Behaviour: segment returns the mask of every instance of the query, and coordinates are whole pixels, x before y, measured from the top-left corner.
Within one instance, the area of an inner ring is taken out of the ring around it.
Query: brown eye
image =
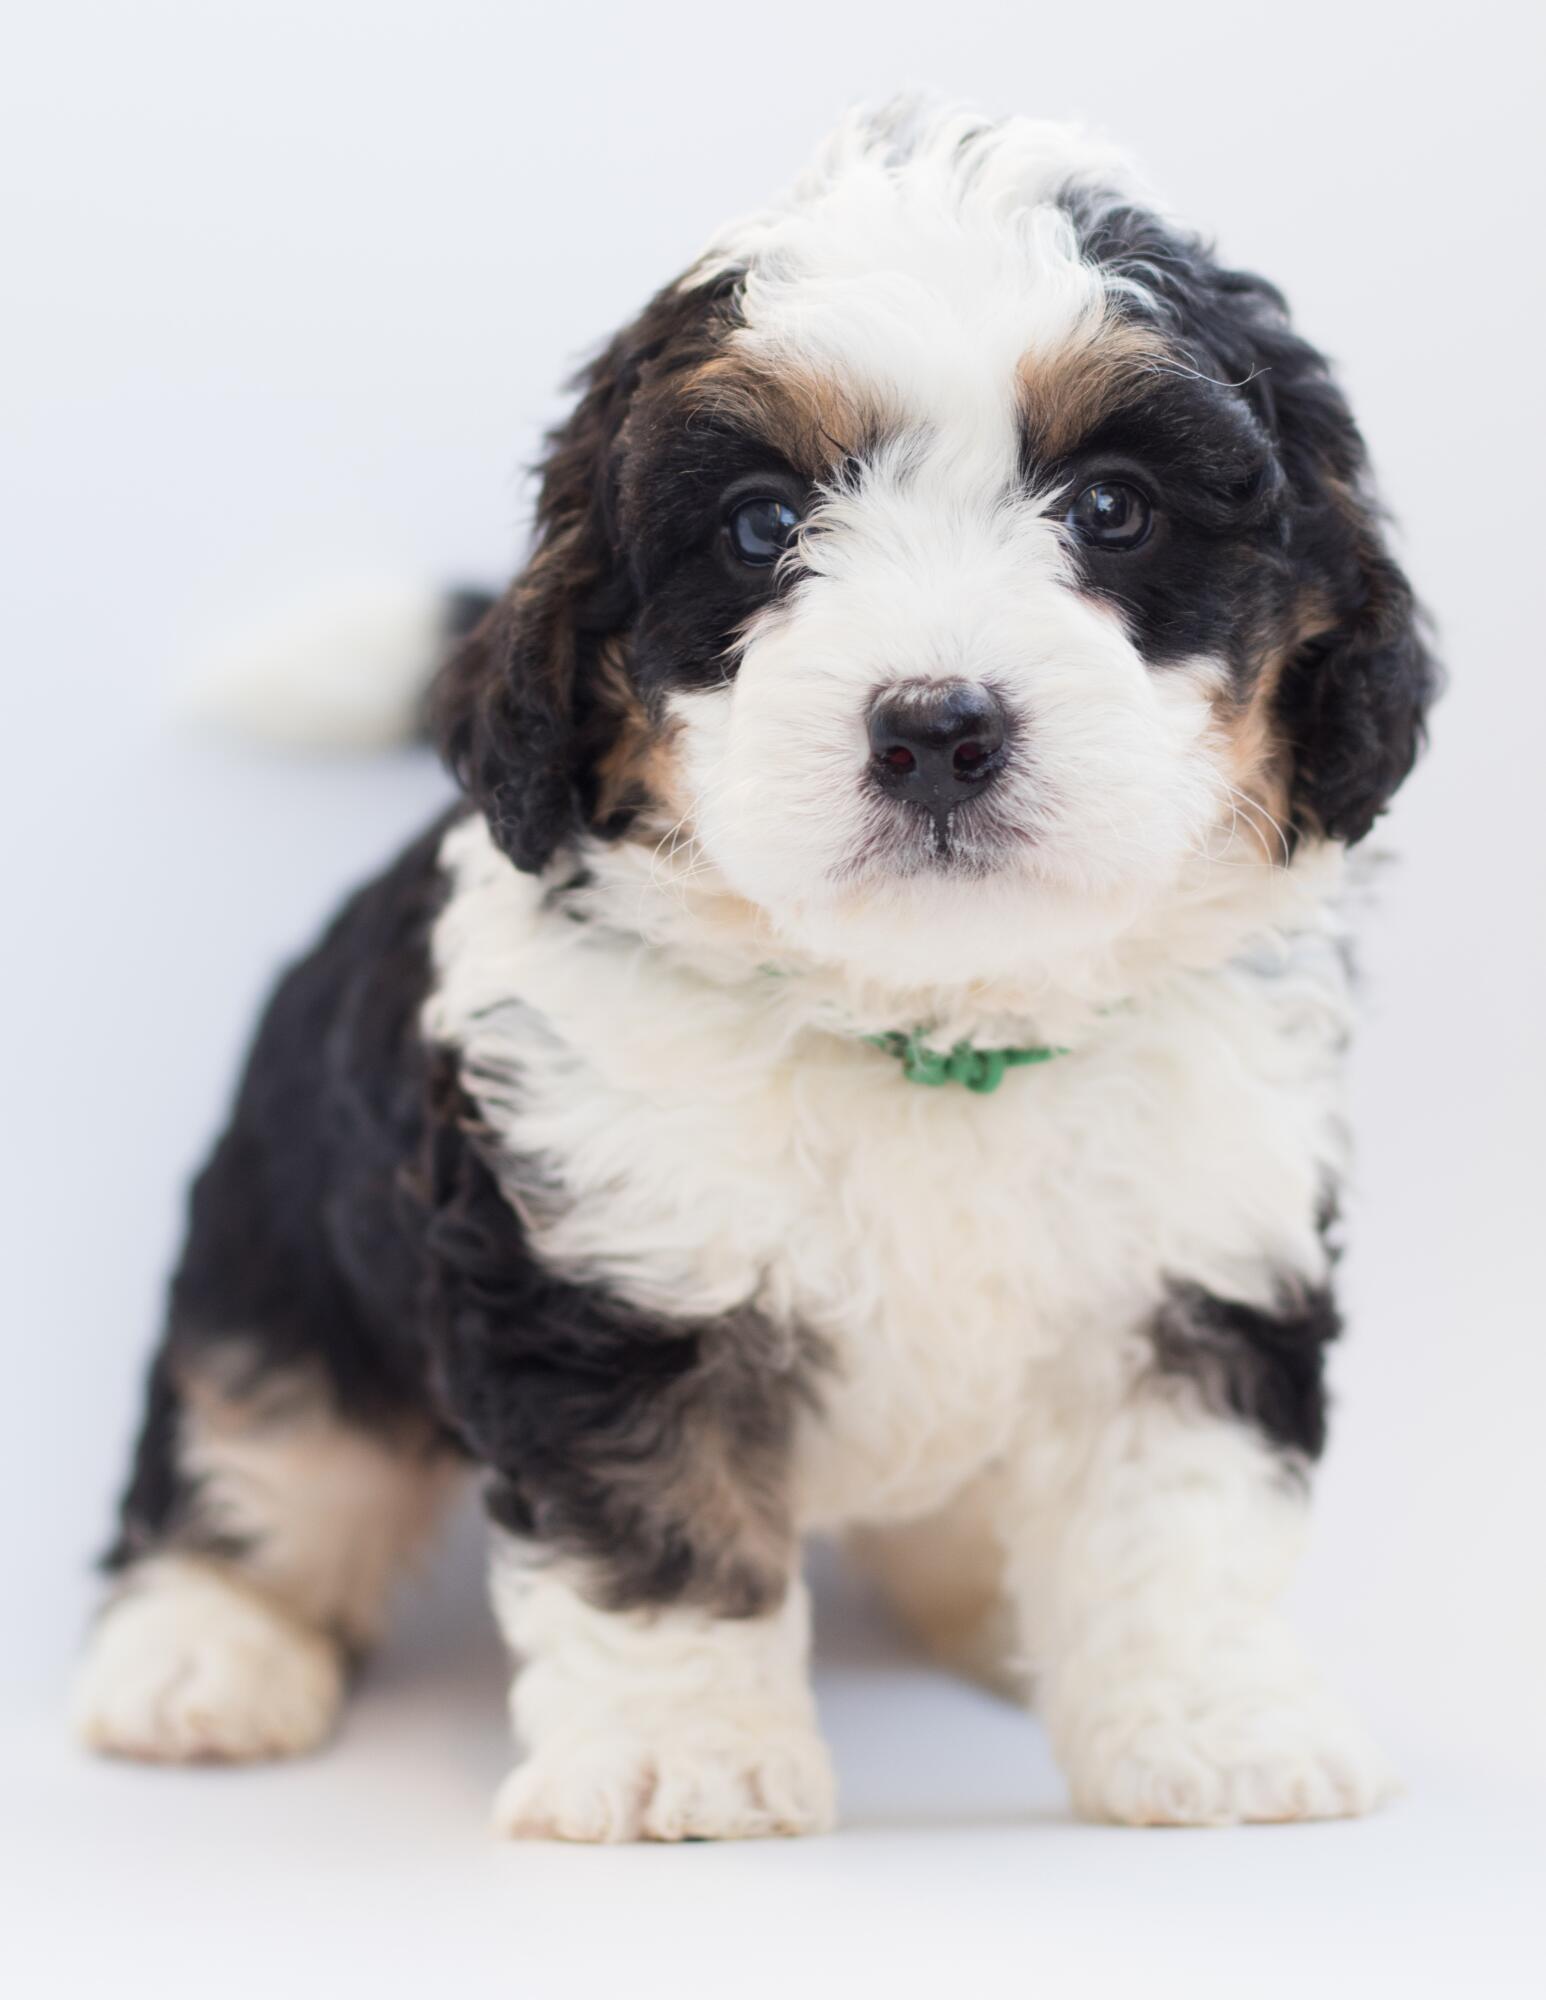
[[[1153,520],[1153,511],[1145,495],[1133,485],[1119,482],[1101,482],[1085,488],[1074,500],[1065,517],[1068,524],[1085,544],[1111,551],[1126,551],[1138,547],[1149,535]]]
[[[774,564],[788,547],[799,522],[798,513],[785,501],[772,495],[757,495],[742,501],[728,516],[727,531],[732,549],[739,560],[749,566],[764,567]]]

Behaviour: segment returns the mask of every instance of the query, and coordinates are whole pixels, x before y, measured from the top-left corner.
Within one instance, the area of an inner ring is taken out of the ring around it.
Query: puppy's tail
[[[188,715],[229,733],[287,747],[372,750],[426,738],[426,700],[436,673],[454,644],[477,625],[495,600],[476,590],[376,581],[346,585],[238,630],[202,660],[187,683],[181,705]]]

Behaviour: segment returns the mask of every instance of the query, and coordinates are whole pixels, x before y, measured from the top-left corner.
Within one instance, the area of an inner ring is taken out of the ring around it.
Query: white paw
[[[1215,1826],[1349,1817],[1371,1812],[1396,1790],[1395,1778],[1360,1722],[1323,1692],[1288,1693],[1171,1685],[1086,1718],[1062,1751],[1076,1809],[1087,1818],[1137,1825]]]
[[[106,1753],[155,1761],[242,1761],[295,1754],[314,1748],[327,1736],[336,1718],[344,1689],[339,1651],[330,1641],[291,1621],[283,1612],[197,1563],[170,1558],[147,1565],[102,1613],[77,1676],[72,1707],[76,1732],[89,1747]]]
[[[779,1717],[766,1725],[679,1721],[644,1736],[627,1732],[599,1733],[539,1749],[513,1771],[496,1797],[495,1825],[505,1836],[595,1842],[748,1838],[816,1832],[831,1827],[834,1817],[834,1785],[826,1748],[812,1729]]]

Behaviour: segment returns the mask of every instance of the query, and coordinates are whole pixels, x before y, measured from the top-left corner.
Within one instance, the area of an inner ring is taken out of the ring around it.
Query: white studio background
[[[1543,558],[1541,23],[1535,7],[1104,5],[496,4],[494,0],[36,0],[11,15],[0,72],[4,454],[4,1201],[0,1867],[24,1995],[360,1990],[523,1994],[933,1991],[946,1979],[975,1994],[1234,1991],[1527,1991],[1546,1763],[1546,1310],[1545,876],[1538,827],[1546,680],[1538,605]],[[60,1695],[124,1459],[187,1174],[214,1132],[260,994],[340,893],[422,823],[445,789],[426,756],[294,760],[204,740],[177,720],[173,689],[203,644],[298,592],[365,572],[498,581],[520,548],[530,462],[573,362],[689,258],[723,217],[763,201],[846,103],[918,84],[995,109],[1087,116],[1131,146],[1174,206],[1288,289],[1303,327],[1340,360],[1453,676],[1429,761],[1385,829],[1392,863],[1368,931],[1347,1290],[1354,1321],[1301,1611],[1329,1662],[1380,1722],[1412,1789],[1364,1825],[1173,1837],[1075,1828],[1035,1728],[920,1666],[841,1579],[823,1590],[821,1695],[846,1794],[847,1831],[810,1845],[606,1853],[494,1847],[481,1816],[505,1764],[499,1662],[478,1597],[473,1525],[414,1601],[333,1755],[270,1773],[158,1773],[91,1765],[64,1741]]]

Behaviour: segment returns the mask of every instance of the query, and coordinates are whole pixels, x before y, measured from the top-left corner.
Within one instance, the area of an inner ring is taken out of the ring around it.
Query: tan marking
[[[1248,694],[1242,701],[1223,689],[1213,699],[1216,728],[1224,747],[1226,777],[1241,797],[1241,832],[1249,844],[1263,843],[1277,863],[1286,860],[1278,829],[1287,827],[1294,753],[1279,731],[1276,712],[1278,693],[1286,670],[1303,646],[1335,624],[1321,598],[1307,591],[1296,603],[1282,631],[1273,636],[1264,651]]]
[[[371,1433],[339,1420],[318,1376],[304,1369],[248,1387],[250,1352],[238,1341],[178,1373],[184,1408],[177,1443],[178,1466],[198,1490],[192,1535],[228,1538],[243,1551],[218,1563],[246,1586],[274,1600],[315,1629],[337,1634],[356,1647],[375,1638],[394,1579],[423,1545],[456,1480],[457,1464],[421,1424]]]
[[[794,1537],[784,1497],[780,1458],[761,1468],[726,1429],[720,1411],[711,1408],[687,1414],[676,1451],[668,1461],[609,1468],[615,1492],[634,1487],[638,1510],[693,1543],[693,1593],[728,1617],[765,1612],[782,1600],[794,1562]]]
[[[914,1521],[860,1529],[846,1540],[902,1621],[941,1663],[1017,1699],[1027,1690],[1019,1640],[1004,1585],[1005,1552],[1001,1531],[1005,1517],[1005,1498],[992,1477],[972,1483],[936,1514]]]
[[[737,352],[733,346],[671,384],[677,421],[690,423],[694,414],[722,415],[778,450],[795,470],[814,480],[825,479],[874,427],[881,413],[865,408],[829,378],[800,367],[773,368]]]
[[[602,823],[627,808],[640,815],[629,831],[629,838],[655,838],[686,811],[686,794],[675,750],[676,724],[669,720],[659,724],[649,714],[628,674],[625,639],[618,637],[603,643],[596,670],[597,699],[608,730],[607,746],[596,761],[596,819]]]
[[[1109,315],[1090,319],[1068,342],[1053,353],[1025,355],[1018,371],[1022,405],[1035,452],[1052,459],[1065,454],[1107,417],[1135,397],[1157,368],[1171,357],[1156,331]]]

